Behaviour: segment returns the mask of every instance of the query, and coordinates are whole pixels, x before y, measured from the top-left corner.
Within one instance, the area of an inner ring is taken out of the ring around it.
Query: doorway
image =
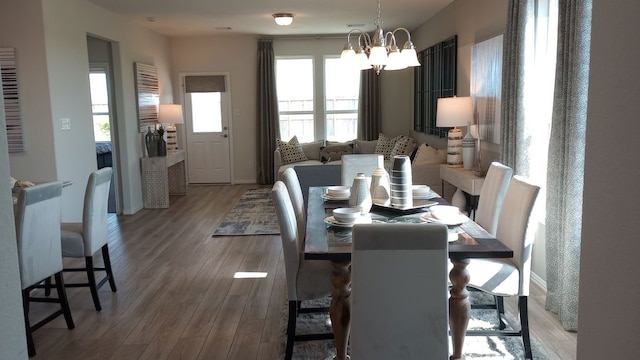
[[[97,168],[112,167],[113,173],[109,192],[108,213],[120,213],[118,199],[119,185],[117,181],[119,170],[116,159],[117,149],[116,121],[113,82],[113,67],[112,46],[111,42],[98,38],[87,36],[87,41],[90,69],[89,76],[94,134]]]
[[[181,75],[181,82],[183,86],[183,99],[185,115],[187,162],[189,183],[206,184],[231,184],[231,167],[232,161],[230,129],[231,125],[231,97],[229,89],[229,74],[199,74],[197,75]]]

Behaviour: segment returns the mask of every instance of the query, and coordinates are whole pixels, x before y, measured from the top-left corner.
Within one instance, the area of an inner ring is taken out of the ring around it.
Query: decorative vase
[[[154,132],[151,131],[150,127],[148,127],[148,131],[145,135],[145,143],[147,151],[148,157],[154,157],[158,156],[157,149],[157,139],[155,136]]]
[[[480,140],[479,135],[477,139],[476,138],[475,157],[473,163],[472,169],[472,173],[477,176],[481,177],[484,176],[484,172],[482,169],[481,153]]]
[[[163,136],[165,131],[161,123],[160,126],[157,131],[158,136],[157,141],[157,150],[158,156],[166,156],[167,152],[166,141],[165,143],[164,136]]]
[[[372,200],[368,182],[367,177],[362,173],[357,173],[353,181],[351,189],[351,193],[349,201],[349,206],[352,207],[359,208],[362,215],[369,213],[372,206]]]
[[[390,182],[389,175],[384,168],[378,168],[373,172],[372,177],[370,191],[372,199],[372,202],[377,204],[388,205],[390,201]]]
[[[462,141],[462,149],[463,169],[470,170],[474,167],[475,147],[476,147],[475,142],[475,138],[471,134],[470,128]]]

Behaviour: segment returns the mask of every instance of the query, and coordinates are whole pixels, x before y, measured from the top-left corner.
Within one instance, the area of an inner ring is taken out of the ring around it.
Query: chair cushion
[[[494,295],[504,296],[525,295],[529,294],[519,294],[519,272],[516,266],[510,260],[504,259],[471,259],[467,269],[471,275],[469,286],[473,287]]]
[[[289,142],[285,142],[277,138],[277,145],[280,150],[281,155],[283,164],[286,164],[308,160],[303,149],[301,145],[298,141],[297,136],[293,136]]]
[[[81,223],[62,223],[61,228],[61,234],[62,256],[69,257],[85,257],[84,251],[83,230]]]

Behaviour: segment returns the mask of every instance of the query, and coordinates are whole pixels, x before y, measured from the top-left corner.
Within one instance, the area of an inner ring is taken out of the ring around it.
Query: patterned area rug
[[[255,235],[271,235],[280,233],[274,206],[271,197],[271,188],[249,189],[240,198],[235,206],[225,217],[212,236],[232,236]]]
[[[521,337],[470,336],[465,338],[464,351],[464,360],[480,359],[484,360],[493,359],[506,359],[517,360],[524,359],[524,351]],[[296,342],[294,345],[293,360],[332,360],[335,354],[334,340]],[[297,321],[296,334],[331,332],[331,322],[328,314],[299,314]],[[497,323],[495,312],[491,310],[479,310],[473,309],[468,329],[497,329]],[[555,356],[550,355],[535,338],[531,338],[533,359],[538,360],[560,360]],[[284,358],[286,342],[287,303],[285,299],[283,303],[283,313],[281,318],[280,331],[282,335],[282,341],[280,345],[280,359]],[[328,297],[317,301],[305,302],[304,307],[317,306],[328,306],[331,301]],[[506,314],[507,329],[519,328],[519,323],[510,314]],[[470,292],[470,301],[486,301],[485,295],[477,292]]]

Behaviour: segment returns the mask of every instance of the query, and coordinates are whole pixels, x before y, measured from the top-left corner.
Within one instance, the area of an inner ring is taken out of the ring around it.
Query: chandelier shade
[[[358,70],[362,70],[374,68],[377,74],[382,70],[398,70],[410,67],[420,66],[415,49],[414,45],[411,41],[411,36],[409,31],[405,28],[401,27],[389,32],[385,33],[382,28],[381,11],[381,0],[377,1],[377,17],[374,22],[376,29],[371,36],[365,32],[359,29],[354,29],[349,32],[347,36],[347,41],[341,54],[341,58],[346,65]],[[397,47],[395,33],[398,31],[404,31],[407,35],[408,39],[401,50]],[[351,43],[351,34],[358,33],[356,49]]]

